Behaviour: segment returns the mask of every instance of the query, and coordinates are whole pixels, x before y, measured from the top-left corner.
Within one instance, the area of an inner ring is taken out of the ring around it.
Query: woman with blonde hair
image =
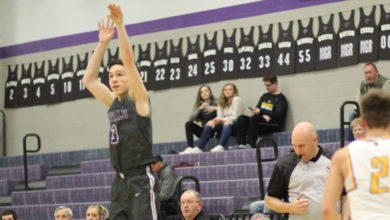
[[[243,101],[238,95],[238,91],[236,86],[232,83],[226,83],[223,88],[218,101],[217,113],[217,117],[213,119],[208,121],[203,131],[199,141],[198,146],[193,148],[189,153],[198,153],[202,152],[207,142],[214,134],[216,132],[220,134],[220,138],[218,142],[218,145],[211,149],[211,152],[217,152],[224,151],[224,146],[228,140],[230,136],[235,135],[236,129],[235,121],[239,115],[244,114],[245,110],[245,106]]]
[[[108,220],[109,218],[109,212],[104,206],[97,204],[93,204],[88,207],[86,213],[86,220]]]
[[[198,137],[200,137],[203,131],[204,127],[208,121],[216,117],[217,103],[216,99],[212,93],[211,88],[205,84],[200,86],[195,101],[192,114],[190,116],[189,121],[186,122],[185,127],[187,142],[187,148],[179,154],[185,154],[189,153],[193,150],[194,144],[193,136],[194,134]],[[196,123],[194,122],[200,122],[201,126]]]

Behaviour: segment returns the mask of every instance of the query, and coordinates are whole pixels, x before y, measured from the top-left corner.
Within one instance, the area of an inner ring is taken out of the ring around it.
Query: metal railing
[[[265,193],[264,190],[264,184],[263,177],[262,162],[268,162],[276,160],[278,157],[278,147],[276,142],[273,138],[269,137],[262,137],[258,139],[257,138],[256,147],[256,152],[258,171],[259,184],[260,190],[260,194],[261,200],[264,200]],[[274,155],[272,158],[269,158],[263,159],[261,155],[261,147],[264,142],[269,142],[267,141],[271,141],[273,145]]]
[[[0,112],[2,116],[3,120],[2,124],[3,136],[3,155],[5,158],[6,154],[6,123],[5,112],[2,110],[0,110]]]
[[[346,120],[345,122],[344,113],[344,109],[346,105],[355,105],[356,109],[357,116],[359,117],[360,115],[360,109],[359,104],[355,101],[346,101],[341,105],[340,110],[340,147],[344,147],[345,145],[345,130],[344,126],[347,125],[349,126],[350,124],[349,117],[347,122]]]
[[[24,167],[25,185],[25,189],[28,190],[29,190],[28,183],[28,170],[27,157],[27,153],[35,153],[40,151],[41,145],[41,141],[39,135],[30,133],[31,134],[26,134],[23,139],[23,151]],[[30,137],[35,137],[37,140],[37,149],[33,150],[27,150],[27,138]]]
[[[177,190],[177,195],[181,196],[180,195],[184,192],[182,192],[182,188],[181,188],[183,180],[188,180],[186,179],[193,180],[195,183],[195,190],[200,193],[200,186],[199,181],[196,177],[192,176],[184,176],[182,177],[181,177],[177,185],[176,192]]]
[[[176,187],[176,195],[178,196],[177,201],[180,201],[180,198],[183,192],[182,186],[183,184],[181,183],[185,180],[193,180],[191,181],[195,182],[195,190],[200,193],[200,185],[199,181],[196,177],[192,176],[185,176],[181,177]],[[179,214],[181,214],[181,208],[179,204],[177,204],[177,209]],[[172,220],[177,218],[173,218],[172,216]],[[182,215],[179,215],[176,217],[180,216]]]

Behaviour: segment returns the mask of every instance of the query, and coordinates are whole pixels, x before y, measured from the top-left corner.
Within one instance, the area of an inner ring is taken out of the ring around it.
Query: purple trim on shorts
[[[155,179],[153,175],[150,171],[150,167],[148,165],[146,168],[146,173],[149,178],[150,188],[150,202],[151,212],[153,220],[158,220],[158,216],[156,202],[156,196],[154,191],[155,187]]]
[[[264,0],[256,2],[233,6],[194,13],[184,15],[176,16],[128,25],[126,27],[128,33],[132,36],[169,30],[193,26],[213,23],[254,16],[276,12],[311,6],[324,4],[328,3],[346,1],[344,0]],[[47,51],[57,49],[89,43],[96,42],[98,41],[98,31],[88,32],[53,38],[40,40],[2,47],[0,49],[0,59],[16,56]]]

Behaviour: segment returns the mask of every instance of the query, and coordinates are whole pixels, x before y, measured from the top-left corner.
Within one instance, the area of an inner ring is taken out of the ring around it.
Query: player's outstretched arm
[[[119,45],[119,50],[120,56],[124,65],[128,77],[129,87],[129,94],[131,98],[135,104],[137,111],[140,115],[144,116],[148,115],[150,110],[149,106],[149,102],[148,98],[147,91],[139,75],[138,70],[134,61],[134,56],[130,41],[125,28],[123,21],[123,15],[120,7],[114,4],[110,4],[107,8],[111,11],[109,17],[115,23],[118,35]]]
[[[325,220],[337,220],[341,219],[337,208],[337,204],[340,200],[344,184],[343,168],[342,164],[346,161],[345,155],[342,148],[336,152],[332,158],[331,168],[330,169],[330,173],[327,179],[326,178],[325,188],[323,196],[322,209],[322,213]]]
[[[107,49],[108,45],[115,33],[113,26],[113,22],[108,19],[106,23],[103,18],[98,22],[99,34],[99,41],[90,60],[89,60],[87,68],[84,76],[82,82],[93,95],[101,102],[106,106],[110,106],[114,100],[115,96],[105,85],[98,81],[98,75],[100,66],[106,49]]]

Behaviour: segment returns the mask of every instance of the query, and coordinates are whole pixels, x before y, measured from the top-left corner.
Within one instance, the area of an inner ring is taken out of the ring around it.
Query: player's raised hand
[[[111,4],[107,6],[110,11],[110,15],[107,16],[117,25],[119,25],[123,23],[123,15],[121,9],[119,5]]]
[[[102,17],[101,21],[98,22],[99,34],[99,41],[103,43],[107,43],[113,38],[115,31],[114,29],[112,20],[108,19],[107,20],[106,25],[104,20]]]

